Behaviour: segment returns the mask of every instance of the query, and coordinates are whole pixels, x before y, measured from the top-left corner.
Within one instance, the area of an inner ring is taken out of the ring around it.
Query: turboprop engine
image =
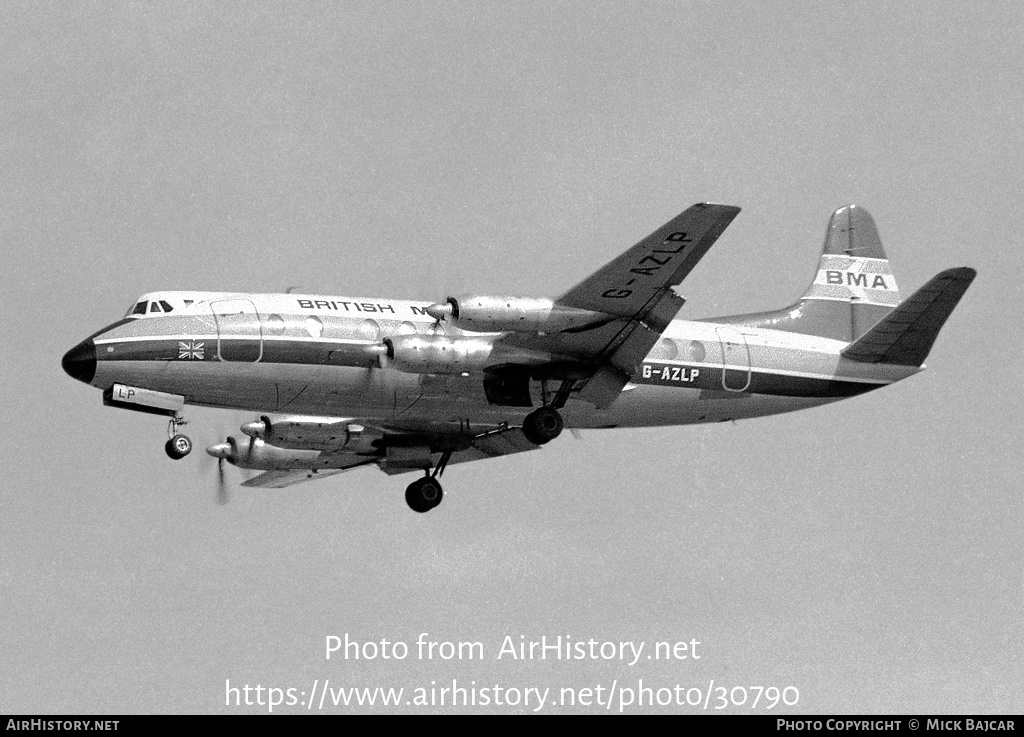
[[[494,345],[494,336],[482,337],[452,337],[444,335],[400,335],[387,338],[383,341],[386,351],[379,364],[381,368],[392,368],[402,372],[420,374],[462,374],[477,373],[496,365],[516,365],[521,366],[544,365],[552,360],[552,353],[512,346]]]
[[[444,320],[461,329],[476,332],[504,332],[551,333],[597,326],[608,322],[615,317],[605,313],[558,305],[549,299],[495,296],[468,296],[459,298],[448,297],[445,302],[430,305],[426,310],[427,314],[438,320]]]
[[[241,468],[264,470],[283,470],[297,468],[319,468],[328,465],[318,461],[321,452],[317,450],[293,450],[280,448],[270,445],[255,437],[238,439],[234,437],[228,437],[224,442],[209,446],[206,451],[211,456],[228,462]]]
[[[207,454],[244,469],[270,470],[305,469],[315,470],[342,467],[348,462],[345,455],[328,452],[343,449],[349,452],[348,460],[352,453],[365,453],[371,456],[379,453],[372,443],[381,435],[349,420],[338,420],[290,417],[273,420],[267,416],[240,426],[245,437],[228,436],[225,441],[208,447]]]
[[[247,423],[241,426],[241,431],[249,437],[280,448],[299,450],[337,450],[342,448],[351,449],[356,446],[363,450],[369,436],[376,436],[367,432],[364,426],[343,418],[306,417],[294,416],[273,419],[263,414],[259,419]]]
[[[455,338],[442,335],[401,335],[387,338],[383,342],[387,350],[380,362],[381,367],[393,368],[406,373],[432,373],[443,374],[473,372],[482,370],[486,365],[493,349],[492,341],[475,338]]]

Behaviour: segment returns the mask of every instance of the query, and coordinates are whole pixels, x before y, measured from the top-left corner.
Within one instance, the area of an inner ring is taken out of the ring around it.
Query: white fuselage
[[[387,337],[406,335],[445,335],[494,341],[500,334],[465,333],[429,317],[424,303],[376,298],[348,298],[287,294],[234,294],[167,292],[148,295],[174,307],[167,313],[140,315],[95,336],[96,372],[92,384],[104,388],[118,383],[181,396],[190,404],[272,413],[358,418],[383,422],[393,427],[434,425],[475,431],[521,421],[531,408],[488,403],[479,367],[447,373],[409,373],[386,365],[345,365],[354,351],[371,351]],[[845,342],[795,333],[701,321],[674,320],[613,403],[603,410],[571,397],[563,409],[566,425],[573,427],[635,427],[712,422],[786,412],[830,402],[897,381],[919,370],[915,368],[859,364],[840,357]],[[535,405],[541,404],[542,382],[533,380],[529,388]]]

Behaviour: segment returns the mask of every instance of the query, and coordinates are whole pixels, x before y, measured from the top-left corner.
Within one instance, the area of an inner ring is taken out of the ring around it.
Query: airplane
[[[489,295],[451,297],[437,303],[328,295],[161,291],[141,295],[122,319],[96,332],[64,354],[62,368],[72,377],[102,390],[104,405],[169,417],[166,454],[180,460],[192,451],[192,441],[181,433],[185,404],[255,412],[257,419],[240,426],[240,434],[206,448],[219,461],[262,472],[241,486],[275,489],[372,465],[390,475],[422,472],[406,489],[406,504],[419,514],[436,508],[444,496],[440,478],[449,465],[541,449],[568,428],[596,429],[701,424],[770,415],[818,406],[882,388],[919,372],[939,332],[977,273],[968,266],[944,270],[903,300],[870,214],[858,205],[843,206],[830,217],[815,279],[795,305],[764,312],[694,320],[676,318],[685,301],[675,291],[741,210],[736,206],[700,202],[692,206],[555,299]]]

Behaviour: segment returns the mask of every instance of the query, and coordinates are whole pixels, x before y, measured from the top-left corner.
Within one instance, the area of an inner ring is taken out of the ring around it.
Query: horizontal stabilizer
[[[894,309],[873,327],[841,352],[845,358],[861,362],[919,366],[923,363],[943,325],[975,277],[976,271],[966,266],[941,272]]]

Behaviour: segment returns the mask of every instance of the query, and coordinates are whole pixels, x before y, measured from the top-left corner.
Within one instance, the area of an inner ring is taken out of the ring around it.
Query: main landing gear
[[[408,486],[405,493],[406,502],[414,512],[425,513],[438,506],[443,498],[443,489],[438,479],[443,473],[452,455],[452,451],[445,451],[432,472],[428,469],[425,476],[415,481]],[[564,425],[561,415],[555,407],[550,405],[543,405],[529,414],[524,420],[522,428],[524,436],[531,442],[537,445],[543,445],[557,438],[562,432]],[[511,429],[506,425],[501,429],[477,437],[484,437],[491,434],[505,432]],[[557,395],[554,404],[559,403]]]
[[[406,502],[413,511],[420,513],[425,513],[438,506],[443,498],[443,489],[438,479],[443,473],[452,455],[452,451],[445,451],[432,473],[428,470],[426,476],[415,481],[408,486],[405,493]]]
[[[565,404],[569,396],[573,384],[572,380],[563,380],[553,398],[549,393],[547,380],[541,380],[542,406],[529,414],[524,420],[522,429],[524,434],[529,441],[537,445],[543,445],[557,438],[563,430],[564,423],[559,411]]]
[[[168,427],[168,439],[164,446],[166,454],[172,459],[179,460],[188,455],[192,449],[192,440],[186,435],[177,433],[177,428],[188,423],[183,417],[176,415],[170,419]]]
[[[562,431],[564,423],[559,411],[550,406],[542,406],[528,415],[524,420],[522,429],[524,434],[529,441],[537,445],[543,445],[558,437]]]

